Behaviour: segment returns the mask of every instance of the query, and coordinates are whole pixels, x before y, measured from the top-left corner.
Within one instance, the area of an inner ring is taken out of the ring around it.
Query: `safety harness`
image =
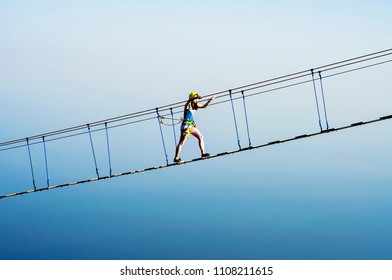
[[[185,131],[187,134],[187,138],[191,137],[190,136],[190,134],[193,128],[196,128],[196,122],[193,120],[189,120],[187,119],[182,121],[183,124],[187,126],[186,127]]]

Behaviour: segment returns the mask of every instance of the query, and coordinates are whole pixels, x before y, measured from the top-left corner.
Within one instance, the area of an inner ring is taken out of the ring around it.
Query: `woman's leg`
[[[202,157],[205,153],[204,146],[204,141],[203,136],[197,128],[193,128],[190,133],[198,139],[200,151],[201,151]]]
[[[179,159],[180,153],[184,144],[186,141],[187,137],[187,133],[185,132],[181,132],[181,136],[178,144],[176,148],[176,153],[174,159]]]

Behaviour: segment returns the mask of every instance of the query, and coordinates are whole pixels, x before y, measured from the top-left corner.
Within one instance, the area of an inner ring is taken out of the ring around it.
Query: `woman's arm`
[[[212,96],[205,104],[201,105],[197,103],[198,108],[207,108],[214,99],[215,101],[216,97],[214,96]]]

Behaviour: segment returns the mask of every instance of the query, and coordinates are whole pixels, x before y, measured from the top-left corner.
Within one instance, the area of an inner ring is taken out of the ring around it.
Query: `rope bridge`
[[[217,106],[224,103],[230,102],[238,149],[219,153],[206,158],[198,158],[177,163],[169,163],[167,150],[162,125],[168,125],[173,127],[174,142],[177,146],[176,124],[182,122],[181,118],[175,118],[175,114],[181,114],[185,101],[175,103],[103,120],[28,137],[0,143],[0,152],[15,149],[27,149],[29,167],[31,175],[32,189],[0,195],[0,199],[71,186],[128,175],[172,167],[182,164],[186,164],[266,147],[273,145],[289,142],[371,124],[391,119],[392,115],[388,115],[375,119],[358,122],[335,128],[330,128],[323,84],[323,79],[329,78],[368,68],[374,67],[391,62],[392,49],[387,49],[369,54],[290,74],[206,95],[202,98],[216,95],[217,101],[210,106]],[[247,98],[301,85],[308,83],[312,84],[317,120],[319,131],[261,144],[253,145],[251,139],[246,102]],[[166,164],[157,166],[114,174],[111,160],[110,137],[109,130],[119,127],[147,121],[157,119],[162,142],[163,151]],[[88,134],[92,159],[97,177],[58,185],[51,185],[49,177],[49,166],[46,143],[85,134]],[[96,158],[96,151],[92,134],[98,131],[105,131],[107,161],[109,174],[101,177]],[[43,156],[45,167],[46,187],[37,187],[31,150],[31,145],[43,145]],[[234,104],[237,100],[241,99],[247,134],[247,147],[242,145],[239,137],[237,115]],[[164,123],[167,119],[172,123]]]

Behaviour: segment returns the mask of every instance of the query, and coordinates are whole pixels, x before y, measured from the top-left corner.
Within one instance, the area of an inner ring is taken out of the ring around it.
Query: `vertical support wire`
[[[96,159],[95,151],[94,147],[91,133],[90,126],[91,125],[87,124],[88,131],[90,140],[90,142],[92,150],[93,157],[96,171],[97,177],[100,178]]]
[[[237,139],[237,143],[239,148],[240,151],[241,149],[241,148],[239,136],[236,117],[234,106],[234,105],[232,97],[232,90],[229,90],[229,94],[232,108],[234,123],[236,132]]]
[[[161,118],[159,113],[158,108],[156,108],[157,118],[160,130],[161,137],[163,145],[164,151],[166,162],[167,165],[169,165],[168,161],[168,157],[166,149],[166,147],[163,134],[160,118]]]
[[[248,142],[250,148],[252,146],[251,143],[250,131],[249,130],[248,119],[246,105],[244,91],[242,90],[241,92],[243,101],[244,111],[246,123],[247,132],[248,138]]]
[[[105,122],[105,128],[106,136],[107,152],[108,156],[109,170],[109,174],[111,178],[112,175],[112,169],[111,160],[110,149],[109,140],[108,129],[107,122]]]
[[[43,144],[44,152],[45,168],[46,174],[47,187],[49,187],[49,178],[48,167],[47,152],[46,145],[45,136],[42,136],[42,140]]]
[[[31,171],[32,179],[34,190],[36,190],[35,178],[34,173],[32,160],[30,146],[29,142],[29,138],[26,138],[27,145],[29,158],[30,167]]]
[[[315,98],[317,110],[319,125],[319,126],[321,130],[322,132],[323,130],[323,128],[322,127],[320,114],[319,105],[318,101],[316,88],[315,84],[314,75],[314,70],[312,69],[310,70],[311,72],[313,85]]]
[[[172,108],[170,108],[170,111],[172,120],[172,124],[174,139],[175,147],[177,147],[177,142],[176,138],[177,140],[176,136],[175,127],[174,120],[174,116]]]
[[[325,117],[326,124],[326,128],[327,130],[329,129],[329,125],[327,115],[325,100],[324,95],[324,91],[323,87],[321,71],[318,71],[320,82],[320,84],[322,96],[323,105]]]

